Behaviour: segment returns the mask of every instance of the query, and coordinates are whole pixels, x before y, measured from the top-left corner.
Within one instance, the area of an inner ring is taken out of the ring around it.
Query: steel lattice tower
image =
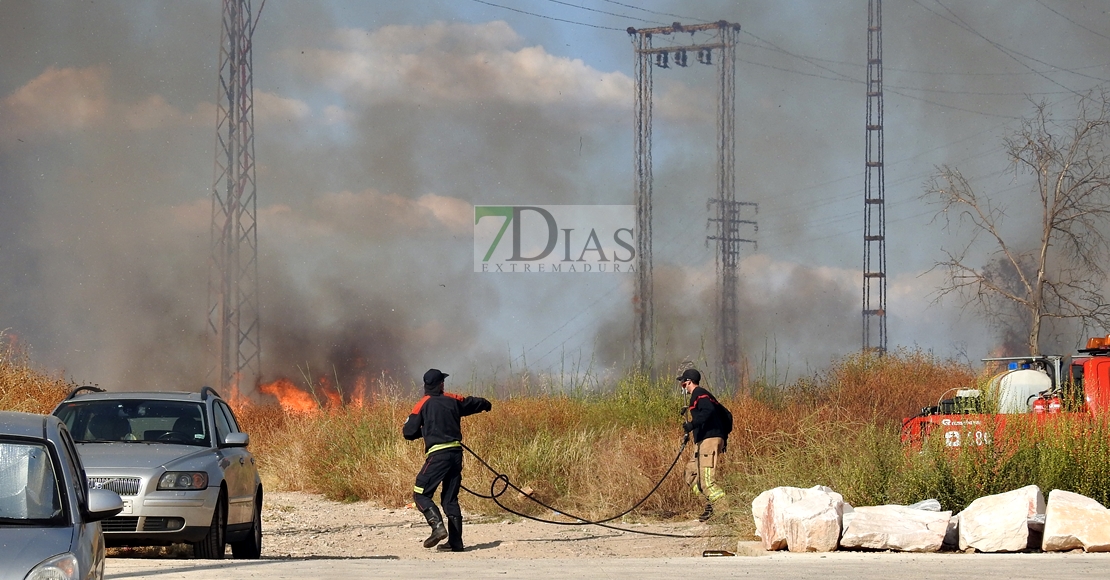
[[[211,246],[209,264],[209,302],[208,319],[211,365],[208,380],[218,387],[242,393],[241,385],[253,389],[260,377],[259,314],[257,292],[257,248],[255,151],[253,115],[252,37],[258,19],[252,17],[250,0],[224,0],[219,58],[220,76],[217,100],[217,124],[215,162],[212,198]]]
[[[713,23],[684,26],[678,22],[666,27],[644,29],[627,29],[634,43],[636,87],[634,108],[635,148],[635,190],[637,221],[638,278],[634,301],[636,316],[634,336],[638,368],[645,373],[651,370],[654,354],[654,314],[652,302],[652,111],[653,65],[660,68],[687,67],[688,53],[695,53],[697,62],[706,65],[713,65],[713,54],[717,55],[719,85],[717,119],[717,195],[708,202],[717,209],[717,217],[709,220],[716,225],[716,234],[707,238],[717,242],[718,299],[717,335],[723,380],[730,386],[735,384],[739,362],[739,318],[737,306],[737,268],[740,243],[754,241],[739,238],[739,224],[755,224],[739,218],[742,207],[755,204],[735,202],[735,47],[740,25],[722,21]],[[701,31],[716,33],[710,42],[657,48],[652,46],[653,35],[667,36]]]
[[[635,45],[636,61],[635,65],[636,89],[634,102],[635,160],[634,174],[635,186],[637,262],[639,267],[634,298],[635,315],[634,338],[637,366],[641,372],[648,372],[652,365],[654,353],[654,328],[652,264],[652,154],[651,140],[652,120],[652,63],[651,34],[634,34],[635,30],[630,27],[629,31]]]
[[[868,0],[867,59],[866,141],[865,150],[863,294],[862,301],[862,346],[865,351],[876,351],[881,355],[887,351],[885,209],[882,65],[881,0]]]

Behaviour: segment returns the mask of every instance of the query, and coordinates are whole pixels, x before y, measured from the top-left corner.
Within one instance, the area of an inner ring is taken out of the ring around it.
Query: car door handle
[[[239,459],[240,464],[243,465],[245,464],[245,458],[241,457]]]

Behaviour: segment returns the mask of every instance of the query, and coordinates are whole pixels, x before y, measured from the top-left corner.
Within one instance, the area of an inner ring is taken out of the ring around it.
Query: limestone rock
[[[831,494],[823,493],[814,493],[786,507],[783,516],[786,526],[787,548],[792,552],[826,552],[836,550],[841,531],[840,516],[841,507]]]
[[[1110,551],[1110,511],[1095,500],[1076,493],[1055,489],[1049,493],[1041,547],[1045,551],[1065,551],[1082,547],[1087,552]]]
[[[952,515],[950,511],[935,511],[895,505],[857,507],[848,521],[839,545],[844,548],[863,548],[915,552],[934,552],[940,549],[949,526]]]
[[[840,531],[840,520],[844,504],[842,496],[824,485],[806,489],[791,487],[779,487],[763,492],[753,500],[752,511],[756,529],[756,535],[760,537],[765,549],[771,551],[789,547],[791,551],[830,551],[836,549]]]
[[[1031,485],[1010,492],[982,497],[975,500],[959,515],[959,546],[962,551],[972,547],[981,552],[1014,552],[1029,548],[1030,538],[1029,520],[1039,514],[1045,513],[1045,503],[1043,495],[1037,486]]]

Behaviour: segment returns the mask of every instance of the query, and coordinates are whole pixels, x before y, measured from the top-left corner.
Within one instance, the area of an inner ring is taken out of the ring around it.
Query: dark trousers
[[[416,477],[413,497],[416,504],[422,512],[435,506],[432,498],[437,487],[443,484],[440,501],[445,516],[462,516],[458,500],[458,495],[461,485],[463,452],[461,448],[453,448],[435,452],[428,456],[423,467]]]

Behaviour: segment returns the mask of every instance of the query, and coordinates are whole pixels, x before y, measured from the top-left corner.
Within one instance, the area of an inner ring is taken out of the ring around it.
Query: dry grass
[[[933,441],[920,450],[906,450],[898,439],[901,420],[957,389],[977,385],[983,380],[973,369],[917,351],[898,351],[881,357],[851,354],[822,372],[787,385],[764,385],[723,401],[733,411],[735,426],[718,475],[729,495],[717,519],[742,536],[751,534],[750,501],[770,487],[829,485],[854,505],[909,503],[935,496],[948,509],[960,509],[978,496],[1035,483],[1046,489],[1068,489],[1107,502],[1110,494],[1104,483],[1110,475],[1110,427],[1099,421],[1057,422],[1051,429],[1022,427],[1019,420],[1006,427],[1005,444],[954,452]],[[567,394],[539,393],[531,378],[522,383],[524,390],[513,394],[511,383],[499,384],[496,389],[457,387],[451,390],[491,396],[494,411],[463,419],[465,443],[517,486],[532,488],[534,497],[562,512],[590,519],[617,514],[648,495],[675,459],[680,447],[683,398],[667,375],[658,381],[631,374],[613,384]],[[266,489],[309,491],[339,500],[370,500],[392,507],[410,503],[413,480],[423,461],[423,443],[404,441],[399,430],[416,398],[399,398],[405,387],[389,384],[368,404],[330,407],[313,413],[290,413],[275,405],[237,404],[236,412],[256,454]],[[0,408],[47,413],[74,385],[34,370],[26,355],[7,341],[0,362]],[[701,510],[701,502],[681,481],[688,448],[658,490],[630,517],[688,517]],[[463,484],[477,494],[489,494],[495,474],[467,455]],[[508,489],[499,499],[517,511],[546,516],[548,511]],[[489,500],[464,493],[461,498],[467,512],[493,514],[501,510]]]
[[[735,427],[719,474],[732,499],[724,515],[741,529],[750,528],[748,506],[756,494],[775,485],[830,485],[858,505],[886,502],[921,491],[900,481],[906,458],[897,436],[901,420],[953,389],[976,384],[973,370],[915,351],[901,351],[884,357],[848,356],[824,373],[772,390],[763,389],[760,398],[744,395],[721,400],[734,412]],[[535,498],[563,512],[593,518],[618,513],[647,495],[676,458],[681,439],[679,410],[685,403],[671,381],[628,375],[606,391],[572,395],[506,395],[494,400],[494,412],[464,419],[465,443],[516,486],[531,488]],[[259,434],[255,448],[271,488],[313,491],[338,500],[371,499],[394,507],[410,502],[412,481],[423,461],[421,442],[404,442],[399,431],[413,401],[390,398],[362,407],[349,407],[257,421],[281,411],[241,410],[244,424]],[[700,512],[701,504],[680,478],[688,450],[659,488],[637,511],[638,515],[663,518]],[[495,474],[468,455],[463,485],[478,494],[489,494]],[[537,516],[547,511],[510,490],[499,498],[511,508]],[[468,511],[491,513],[500,510],[490,502],[464,493],[462,500]]]
[[[0,409],[43,414],[49,413],[76,385],[59,376],[49,374],[33,367],[26,351],[9,335],[0,335]]]

